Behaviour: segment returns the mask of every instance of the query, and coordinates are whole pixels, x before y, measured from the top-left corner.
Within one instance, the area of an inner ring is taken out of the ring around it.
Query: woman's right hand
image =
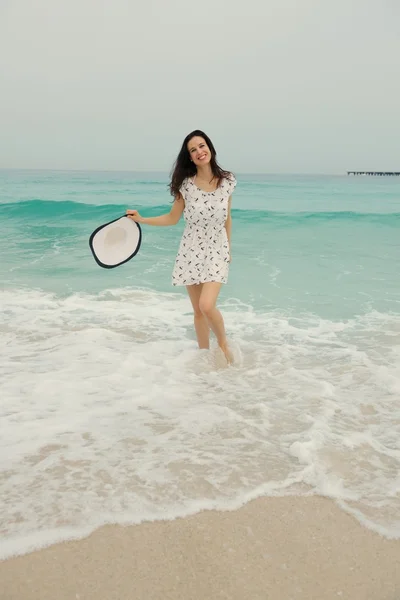
[[[126,209],[126,216],[132,220],[138,223],[142,222],[143,220],[143,219],[137,210]]]

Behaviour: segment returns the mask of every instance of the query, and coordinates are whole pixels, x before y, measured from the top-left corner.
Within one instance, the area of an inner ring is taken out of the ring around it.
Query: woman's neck
[[[209,164],[203,166],[197,167],[197,173],[196,178],[202,181],[209,182],[213,179],[213,175],[212,170]]]

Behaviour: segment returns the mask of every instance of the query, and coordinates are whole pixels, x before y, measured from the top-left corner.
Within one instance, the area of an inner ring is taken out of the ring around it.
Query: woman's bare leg
[[[224,322],[222,315],[216,307],[217,300],[222,284],[217,282],[207,282],[202,285],[199,301],[199,308],[203,315],[206,317],[210,327],[215,335],[219,346],[225,355],[226,359],[230,363],[234,360],[228,348]]]
[[[203,284],[187,285],[186,287],[194,310],[194,325],[198,343],[200,349],[209,349],[209,340],[210,328],[207,319],[200,309],[199,304]]]

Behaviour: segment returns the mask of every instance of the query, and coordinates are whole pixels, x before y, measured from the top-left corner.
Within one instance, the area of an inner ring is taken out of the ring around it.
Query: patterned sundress
[[[173,286],[198,284],[208,282],[214,282],[227,283],[229,268],[229,246],[225,224],[228,214],[229,198],[233,192],[236,185],[236,180],[232,174],[230,179],[224,178],[218,188],[211,192],[205,192],[196,186],[193,178],[186,178],[183,182],[180,190],[185,202],[184,212],[185,226],[176,259],[172,275],[172,282]]]

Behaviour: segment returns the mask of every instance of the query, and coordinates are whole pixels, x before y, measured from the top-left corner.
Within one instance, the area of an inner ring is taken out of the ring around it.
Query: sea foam
[[[263,312],[232,298],[222,306],[236,365],[227,368],[214,343],[210,352],[197,350],[189,301],[181,294],[126,288],[94,294],[73,294],[63,297],[37,290],[19,289],[0,291],[2,311],[0,356],[2,433],[0,443],[1,558],[21,553],[61,540],[82,537],[103,523],[137,523],[147,520],[175,518],[211,508],[231,510],[260,495],[319,494],[332,498],[367,526],[388,537],[400,537],[399,469],[400,449],[400,315],[372,312],[354,319],[329,321],[311,314],[298,316],[280,310]]]

